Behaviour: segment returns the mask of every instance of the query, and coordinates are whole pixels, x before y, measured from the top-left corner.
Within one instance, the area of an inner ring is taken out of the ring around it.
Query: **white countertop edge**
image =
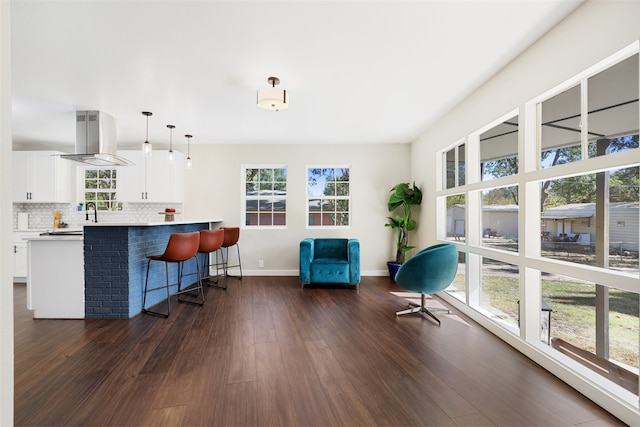
[[[26,237],[22,240],[31,241],[71,241],[75,240],[84,241],[84,235],[47,235],[45,236],[36,236]]]
[[[221,219],[182,219],[168,222],[164,221],[134,222],[112,223],[89,223],[82,225],[85,227],[99,226],[110,227],[125,227],[130,226],[134,227],[141,226],[150,226],[173,225],[195,224],[200,223],[219,223],[224,221]]]

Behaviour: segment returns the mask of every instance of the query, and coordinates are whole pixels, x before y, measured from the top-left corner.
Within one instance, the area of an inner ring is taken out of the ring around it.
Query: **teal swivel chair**
[[[300,242],[299,277],[302,287],[306,284],[317,283],[334,283],[355,285],[359,288],[360,278],[360,247],[358,239],[336,238],[306,238]]]
[[[405,290],[421,294],[421,305],[409,303],[409,308],[396,313],[396,316],[413,313],[425,313],[433,319],[440,325],[440,321],[426,306],[427,295],[439,292],[447,288],[452,282],[456,275],[458,264],[458,252],[456,246],[450,243],[442,243],[425,248],[412,257],[401,266],[396,275],[395,282]]]

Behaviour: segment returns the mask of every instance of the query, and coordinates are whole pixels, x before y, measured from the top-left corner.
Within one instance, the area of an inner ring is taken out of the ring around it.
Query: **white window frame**
[[[314,165],[305,165],[305,221],[307,229],[346,229],[351,228],[352,220],[352,205],[351,201],[352,187],[352,169],[351,165],[339,164],[318,164]],[[348,196],[323,196],[319,197],[315,196],[310,196],[309,191],[309,169],[349,169],[349,192]],[[331,200],[347,200],[348,208],[347,212],[349,219],[348,225],[310,225],[309,222],[310,214],[309,201],[316,198]]]
[[[622,154],[589,158],[552,168],[542,169],[540,163],[538,114],[542,102],[635,54],[640,50],[638,41],[574,77],[524,104],[519,120],[521,126],[518,144],[519,174],[490,181],[480,181],[477,168],[480,158],[476,136],[485,129],[468,134],[466,150],[467,179],[466,185],[447,189],[443,158],[450,149],[460,143],[455,143],[438,152],[436,164],[436,179],[442,180],[436,193],[437,212],[436,217],[437,228],[444,228],[446,224],[446,197],[461,192],[467,195],[467,238],[465,242],[454,242],[460,251],[466,254],[466,303],[445,293],[440,294],[446,301],[459,308],[483,326],[516,348],[536,349],[525,354],[546,355],[541,360],[543,366],[562,366],[560,377],[575,379],[574,371],[582,378],[587,378],[593,384],[606,384],[600,390],[612,388],[601,377],[577,363],[560,356],[547,345],[540,341],[541,307],[541,272],[557,274],[629,292],[640,293],[639,275],[604,268],[558,261],[540,256],[540,237],[538,227],[527,225],[540,223],[539,182],[554,178],[595,172],[615,168],[636,166],[640,164],[640,149],[626,151]],[[520,214],[519,223],[519,235],[523,241],[518,253],[508,253],[481,246],[474,239],[481,225],[478,220],[481,210],[480,195],[482,190],[506,185],[518,185]],[[479,304],[479,285],[482,280],[482,257],[487,257],[518,266],[520,287],[520,328],[515,328],[493,319],[487,314],[476,308]],[[639,404],[638,396],[624,391],[615,391],[616,398],[637,408]],[[438,233],[437,240],[444,240],[445,235]]]
[[[80,192],[80,202],[86,206],[86,203],[90,202],[94,202],[93,200],[89,201],[85,200],[86,192],[93,192],[97,194],[100,193],[115,193],[115,199],[109,201],[113,206],[115,203],[115,207],[108,209],[101,208],[98,204],[97,197],[96,198],[96,209],[103,211],[120,211],[123,207],[122,202],[118,201],[117,187],[119,180],[118,176],[115,178],[116,188],[105,189],[104,191],[100,191],[100,189],[88,189],[86,186],[86,171],[97,171],[98,175],[102,171],[107,170],[114,171],[118,171],[118,168],[114,167],[110,168],[106,167],[80,167],[79,170],[82,175],[79,181],[78,179]]]
[[[289,223],[287,198],[289,185],[288,180],[288,176],[289,170],[287,165],[281,164],[242,164],[241,167],[241,219],[240,223],[242,228],[247,229],[286,229]],[[284,216],[285,214],[285,225],[263,225],[259,224],[251,225],[246,225],[246,214],[247,216],[246,204],[247,200],[262,200],[266,198],[260,195],[256,196],[247,196],[246,191],[246,171],[249,169],[285,169],[286,173],[286,178],[285,183],[287,189],[284,196],[276,195],[269,196],[269,199],[284,201],[285,205]]]

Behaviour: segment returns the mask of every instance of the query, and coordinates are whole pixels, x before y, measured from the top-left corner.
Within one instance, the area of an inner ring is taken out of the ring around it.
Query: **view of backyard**
[[[543,273],[542,288],[542,298],[551,306],[551,337],[559,338],[585,350],[595,353],[595,285],[563,277]],[[610,360],[620,363],[637,371],[640,363],[638,354],[640,330],[640,295],[611,288],[609,292],[609,330]],[[518,301],[520,297],[517,268],[515,272],[508,264],[488,262],[484,262],[481,290],[481,306],[491,311],[497,317],[517,326],[518,314]],[[463,263],[461,265],[452,286],[459,298],[466,288]]]

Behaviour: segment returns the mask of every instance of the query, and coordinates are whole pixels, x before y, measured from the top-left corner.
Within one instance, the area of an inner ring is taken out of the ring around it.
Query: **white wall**
[[[435,183],[439,178],[433,173],[440,159],[436,157],[437,151],[460,141],[464,137],[519,107],[523,118],[525,103],[560,84],[638,40],[640,35],[640,1],[591,1],[584,4],[468,98],[439,120],[412,145],[412,178],[425,188],[419,239],[425,243],[433,243],[437,239],[435,185],[423,185],[428,182]],[[589,386],[582,379],[517,337],[509,334],[477,315],[466,306],[459,307],[503,339],[544,367],[623,420],[633,425],[637,424],[639,413],[637,407],[631,407],[613,397],[604,390]],[[521,120],[520,133],[525,135],[528,131]]]
[[[391,187],[400,182],[410,182],[409,162],[410,145],[404,144],[379,145],[227,145],[191,145],[191,156],[194,160],[194,169],[185,172],[185,191],[184,216],[188,218],[211,217],[224,219],[226,226],[241,226],[241,164],[284,164],[288,169],[287,230],[241,229],[240,246],[244,273],[266,275],[298,275],[299,241],[306,237],[354,237],[359,239],[361,244],[361,268],[363,275],[375,275],[386,274],[386,262],[394,257],[393,231],[385,226],[387,213],[386,205]],[[350,169],[352,202],[351,211],[351,227],[347,229],[307,229],[305,211],[306,165],[349,165]],[[258,260],[264,260],[264,268],[259,269]]]
[[[13,257],[10,251],[11,245],[6,243],[11,242],[12,225],[11,174],[11,63],[10,16],[10,1],[0,1],[0,182],[2,198],[0,200],[0,239],[2,243],[0,255],[0,425],[5,426],[13,425],[13,358],[14,354],[13,343],[13,302],[12,263]]]

